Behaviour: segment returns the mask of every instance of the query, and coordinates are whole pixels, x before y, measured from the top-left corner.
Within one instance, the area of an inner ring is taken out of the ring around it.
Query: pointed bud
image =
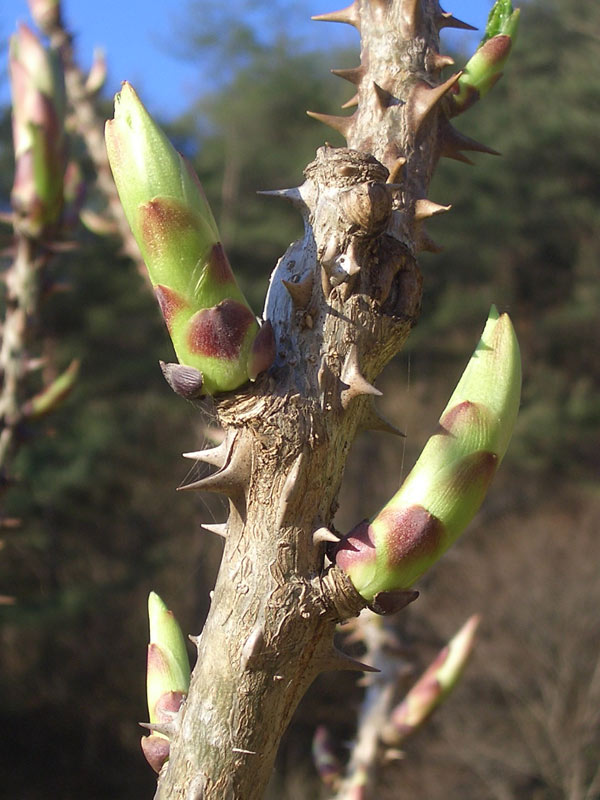
[[[497,0],[489,16],[484,36],[478,49],[466,65],[458,82],[456,94],[452,96],[454,114],[462,113],[489,91],[501,77],[501,72],[508,58],[517,33],[520,10],[513,10],[511,0]]]
[[[197,177],[189,165],[173,147],[144,107],[131,86],[126,83],[115,99],[115,116],[105,127],[108,156],[124,211],[143,256],[180,363],[201,373],[203,391],[211,394],[235,389],[254,376],[256,369],[266,370],[264,341],[257,357],[253,352],[254,342],[259,332],[259,325],[237,284],[221,242],[214,218]]]
[[[169,721],[173,713],[177,712],[183,698],[187,693],[190,680],[190,669],[186,646],[182,632],[172,612],[168,610],[161,598],[156,593],[151,592],[148,599],[148,607],[150,630],[150,642],[148,650],[147,688],[148,706],[151,723]]]
[[[459,683],[472,651],[476,632],[480,619],[476,614],[469,619],[441,651],[398,706],[392,712],[388,729],[384,731],[382,737],[387,744],[398,745],[424,723],[438,706],[442,704]]]
[[[65,99],[63,78],[57,58],[45,49],[31,30],[24,25],[20,25],[17,33],[11,38],[9,63],[13,108],[13,136],[15,156],[15,177],[10,201],[17,213],[18,225],[27,235],[38,237],[44,229],[58,222],[63,204],[63,179],[65,168],[65,146],[64,125]]]
[[[430,438],[416,464],[397,493],[370,523],[364,520],[340,542],[335,558],[336,564],[347,573],[358,592],[369,602],[380,592],[407,588],[437,560],[461,533],[478,509],[509,443],[519,406],[521,377],[519,348],[510,320],[506,314],[500,315],[493,306],[480,341],[440,419],[438,431]]]

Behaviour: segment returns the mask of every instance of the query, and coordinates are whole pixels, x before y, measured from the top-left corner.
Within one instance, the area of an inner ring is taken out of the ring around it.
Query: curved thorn
[[[369,395],[380,396],[383,394],[366,380],[360,372],[357,347],[354,342],[350,347],[345,360],[340,377],[341,382],[348,387],[342,391],[340,397],[342,406],[345,410],[355,397],[362,395]]]
[[[204,530],[208,531],[224,538],[226,538],[228,534],[228,527],[227,523],[202,523],[201,526]]]
[[[436,203],[426,198],[420,198],[415,201],[414,218],[417,222],[418,221],[447,212],[451,209],[451,205],[444,206]]]
[[[313,544],[316,545],[326,542],[330,542],[337,543],[340,541],[340,537],[327,528],[325,527],[321,527],[314,531],[312,536]]]

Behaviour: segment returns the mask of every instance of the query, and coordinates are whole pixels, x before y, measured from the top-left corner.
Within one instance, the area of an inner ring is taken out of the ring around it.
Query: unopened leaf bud
[[[109,159],[124,211],[141,251],[180,364],[197,370],[202,375],[202,391],[211,394],[235,389],[271,365],[266,353],[274,355],[273,334],[270,326],[259,334],[259,325],[236,281],[224,250],[214,218],[199,181],[190,165],[175,149],[144,107],[131,86],[126,83],[116,97],[114,119],[106,124],[106,140]]]
[[[359,523],[339,544],[335,554],[335,563],[346,573],[361,596],[370,603],[378,593],[407,589],[440,557],[462,532],[479,508],[508,446],[516,418],[520,399],[521,369],[518,343],[509,317],[492,308],[481,339],[440,419],[438,430],[428,441],[417,462],[396,494],[372,520]]]

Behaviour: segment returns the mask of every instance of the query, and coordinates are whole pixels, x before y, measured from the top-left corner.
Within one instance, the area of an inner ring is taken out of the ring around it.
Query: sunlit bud
[[[174,711],[171,695],[175,693],[184,696],[188,691],[190,679],[189,661],[184,637],[172,611],[168,610],[161,598],[156,593],[151,592],[148,599],[148,607],[150,631],[150,641],[148,651],[147,694],[150,723],[165,721],[165,713]]]
[[[116,97],[114,119],[106,124],[106,140],[109,159],[124,211],[142,254],[180,364],[193,368],[203,375],[202,391],[210,394],[235,389],[268,367],[274,356],[273,335],[270,327],[260,335],[257,321],[238,286],[223,248],[215,221],[199,181],[191,167],[175,149],[144,107],[131,86],[126,83]]]
[[[462,532],[479,508],[508,445],[516,418],[520,399],[521,371],[518,343],[509,317],[492,308],[480,341],[440,419],[438,430],[428,441],[417,462],[397,493],[372,520],[359,523],[339,544],[334,561],[349,577],[357,591],[370,603],[379,592],[403,590],[411,586],[446,550]]]
[[[466,65],[458,81],[455,94],[451,95],[455,113],[461,113],[486,94],[501,77],[502,71],[516,38],[520,13],[519,9],[513,10],[511,0],[497,0],[490,13],[484,36],[478,49]]]

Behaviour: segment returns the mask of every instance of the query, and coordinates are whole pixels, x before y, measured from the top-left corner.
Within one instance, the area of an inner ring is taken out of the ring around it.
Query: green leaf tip
[[[514,38],[516,35],[520,14],[520,9],[514,10],[511,0],[496,0],[496,1],[489,14],[484,34],[480,46],[484,44],[488,39],[498,35],[508,35]]]
[[[490,12],[484,35],[477,50],[467,63],[458,81],[456,93],[452,96],[453,114],[459,114],[466,110],[490,91],[502,75],[502,70],[509,56],[516,39],[520,15],[520,9],[514,10],[510,0],[497,0]]]
[[[196,370],[202,377],[202,393],[214,394],[235,389],[257,376],[257,364],[262,372],[269,367],[274,357],[273,333],[271,327],[260,337],[261,328],[237,283],[223,247],[215,220],[200,183],[189,163],[177,152],[143,105],[131,85],[126,82],[115,98],[114,119],[106,123],[107,153],[124,212],[141,251],[180,364]],[[257,339],[262,343],[259,358],[255,353]]]
[[[521,381],[521,367],[518,343],[510,318],[492,307],[479,342],[440,418],[438,429],[426,444],[417,462],[396,494],[372,520],[359,523],[339,544],[334,561],[346,573],[361,596],[370,603],[378,593],[407,589],[438,559],[462,532],[479,508],[508,446],[519,408]]]

